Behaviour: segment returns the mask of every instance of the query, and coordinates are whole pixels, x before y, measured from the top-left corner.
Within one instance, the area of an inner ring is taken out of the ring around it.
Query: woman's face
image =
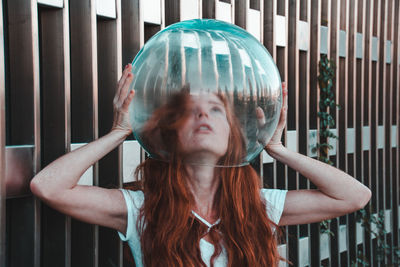
[[[228,145],[230,130],[227,114],[224,104],[217,95],[210,93],[202,93],[197,95],[191,95],[189,99],[189,115],[182,128],[178,130],[178,137],[181,144],[183,152],[185,156],[203,157],[207,157],[211,160],[213,157],[218,160],[221,157],[226,153]]]

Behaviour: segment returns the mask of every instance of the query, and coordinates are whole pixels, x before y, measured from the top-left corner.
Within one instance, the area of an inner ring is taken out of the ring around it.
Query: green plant
[[[351,265],[349,266],[353,267],[368,266],[370,266],[370,265],[367,258],[366,257],[363,253],[362,251],[358,251],[357,254],[357,256],[356,261],[352,261]]]
[[[312,149],[312,153],[317,153],[319,160],[333,166],[333,162],[329,158],[329,150],[333,148],[329,143],[329,138],[339,139],[330,129],[335,126],[335,121],[331,113],[339,109],[340,111],[340,106],[336,104],[335,99],[334,87],[335,81],[335,66],[334,62],[328,59],[326,55],[322,55],[319,64],[319,69],[320,73],[318,78],[320,93],[318,119],[319,117],[319,138],[316,144]],[[373,253],[376,257],[377,261],[385,266],[400,266],[400,247],[392,247],[384,240],[387,233],[385,229],[385,220],[384,211],[380,210],[377,215],[373,215],[366,209],[361,209],[356,214],[357,221],[360,222],[365,231],[370,234],[373,239],[376,239],[377,249]],[[357,258],[351,262],[351,267],[368,266],[372,265],[362,251],[357,251]],[[320,234],[326,233],[334,236],[334,234],[330,229],[330,224],[331,220],[327,220],[320,223]]]
[[[376,238],[377,245],[377,249],[374,253],[378,262],[385,264],[385,259],[387,262],[385,266],[399,266],[400,262],[400,248],[396,246],[392,247],[385,241],[385,237],[387,233],[385,229],[385,215],[383,210],[381,210],[375,215],[371,214],[371,212],[367,209],[362,209],[357,212],[357,222],[361,222],[361,226],[370,234],[372,238]],[[356,261],[351,264],[355,264],[367,261],[366,262],[368,267],[368,261],[365,256],[359,253],[357,257]],[[391,255],[393,255],[393,262],[391,259]],[[357,264],[353,266],[358,266]]]
[[[329,138],[339,139],[330,129],[330,128],[335,126],[335,121],[331,113],[340,108],[340,106],[336,104],[335,99],[334,87],[335,81],[335,63],[331,60],[328,59],[326,55],[321,55],[319,66],[319,74],[318,79],[320,92],[319,103],[319,110],[317,114],[319,121],[319,139],[316,144],[312,149],[312,153],[317,153],[319,160],[328,164],[333,165],[333,162],[329,158],[329,150],[333,149],[332,145],[329,144]],[[333,232],[330,229],[330,224],[331,220],[327,220],[320,223],[320,233],[326,233],[334,236]]]
[[[331,60],[328,59],[326,55],[322,55],[319,64],[319,72],[320,72],[318,77],[320,93],[319,102],[319,110],[317,114],[319,121],[319,139],[316,145],[313,149],[314,153],[318,152],[318,160],[322,161],[331,165],[334,163],[329,159],[329,150],[334,148],[328,142],[330,138],[338,139],[339,138],[329,129],[335,126],[335,121],[331,113],[340,108],[340,107],[335,101],[334,85],[335,81],[335,63]]]

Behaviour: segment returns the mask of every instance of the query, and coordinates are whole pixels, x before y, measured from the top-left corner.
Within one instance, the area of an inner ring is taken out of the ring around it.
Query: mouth
[[[207,124],[200,124],[195,130],[195,132],[212,132],[213,130],[211,126]]]

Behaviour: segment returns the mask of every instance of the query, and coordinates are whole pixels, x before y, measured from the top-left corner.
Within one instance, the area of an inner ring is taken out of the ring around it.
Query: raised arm
[[[319,161],[295,152],[289,150],[281,144],[281,136],[286,124],[287,102],[287,90],[285,84],[283,84],[283,103],[281,115],[277,130],[265,149],[272,157],[300,173],[314,184],[319,189],[311,190],[306,189],[298,190],[289,190],[286,196],[283,213],[280,220],[279,225],[293,225],[317,222],[336,217],[353,212],[362,208],[367,204],[371,197],[371,191],[364,185],[346,173],[334,167]],[[259,120],[263,119],[261,113],[258,113]]]
[[[371,191],[364,185],[346,173],[336,168],[322,162],[292,151],[281,145],[273,148],[269,148],[268,152],[271,156],[295,170],[311,181],[319,189],[307,190],[309,189],[295,190],[289,190],[286,196],[284,208],[279,225],[293,225],[317,222],[336,217],[353,212],[362,208],[367,204],[371,196]]]
[[[128,107],[134,96],[134,91],[129,92],[129,86],[132,80],[131,68],[130,63],[125,69],[119,82],[116,94],[114,100],[114,121],[112,129],[108,134],[86,145],[59,158],[47,166],[36,175],[31,182],[30,186],[32,192],[50,206],[63,213],[85,222],[113,228],[123,233],[126,231],[126,216],[127,212],[125,202],[122,193],[117,189],[106,189],[94,186],[83,186],[77,185],[79,179],[88,168],[123,142],[130,133],[131,129],[129,122]]]

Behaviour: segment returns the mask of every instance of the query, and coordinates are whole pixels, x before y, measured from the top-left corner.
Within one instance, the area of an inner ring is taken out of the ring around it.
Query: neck
[[[193,207],[193,210],[205,219],[211,223],[212,223],[218,219],[218,216],[214,208],[214,203],[216,192],[220,184],[220,178],[217,174],[219,169],[212,166],[190,165],[186,165],[186,169],[188,173],[189,178],[188,183],[190,189],[194,197],[195,201],[195,207]]]

